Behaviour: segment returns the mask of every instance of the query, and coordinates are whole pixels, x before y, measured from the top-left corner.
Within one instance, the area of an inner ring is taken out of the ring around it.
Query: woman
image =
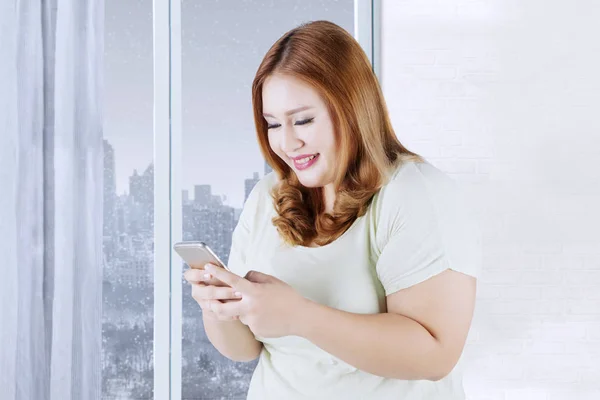
[[[477,235],[453,180],[399,143],[391,126],[381,91],[362,48],[346,31],[331,22],[319,21],[299,26],[282,36],[267,53],[257,72],[252,91],[256,131],[262,153],[274,170],[258,183],[249,196],[234,232],[228,271],[207,264],[205,271],[187,270],[184,277],[192,284],[192,294],[202,308],[206,333],[213,344],[224,356],[240,362],[260,358],[249,387],[248,399],[465,399],[458,364],[473,315],[476,286],[475,278],[479,264]]]

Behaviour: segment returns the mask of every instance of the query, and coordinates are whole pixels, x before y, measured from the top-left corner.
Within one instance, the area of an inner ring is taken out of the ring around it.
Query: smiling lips
[[[295,167],[299,170],[303,170],[308,168],[314,164],[317,160],[319,155],[319,153],[311,155],[303,155],[293,158],[293,160]]]

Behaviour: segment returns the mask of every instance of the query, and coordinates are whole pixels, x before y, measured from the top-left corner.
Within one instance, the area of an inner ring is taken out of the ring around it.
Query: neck
[[[336,194],[335,188],[333,184],[329,184],[323,187],[323,192],[325,204],[325,212],[328,213],[332,214],[334,209]]]

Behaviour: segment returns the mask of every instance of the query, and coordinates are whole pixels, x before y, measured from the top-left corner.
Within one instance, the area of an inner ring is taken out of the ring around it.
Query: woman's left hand
[[[300,319],[309,303],[310,302],[289,285],[273,276],[255,271],[251,271],[243,278],[220,267],[207,266],[206,271],[216,278],[242,293],[242,297],[240,301],[224,303],[216,302],[211,302],[211,308],[214,313],[222,317],[238,317],[240,321],[249,327],[256,336],[267,338],[274,338],[296,334]]]

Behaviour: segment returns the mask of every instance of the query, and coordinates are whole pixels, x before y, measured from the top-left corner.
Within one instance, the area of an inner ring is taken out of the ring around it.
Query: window
[[[106,399],[128,398],[149,399],[153,397],[153,331],[154,309],[153,303],[154,229],[153,111],[152,2],[148,0],[132,2],[115,0],[106,0],[105,13],[104,189],[103,265],[102,376],[102,396]]]

